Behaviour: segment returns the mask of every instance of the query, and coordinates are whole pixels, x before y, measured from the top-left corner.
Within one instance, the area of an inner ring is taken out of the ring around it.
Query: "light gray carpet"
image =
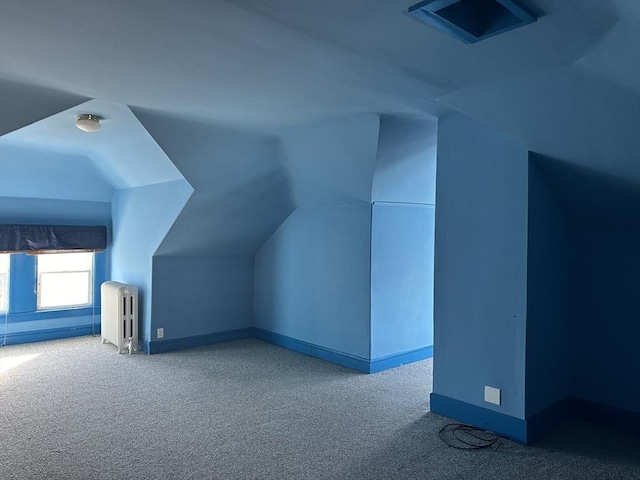
[[[162,355],[117,355],[113,346],[100,344],[99,337],[80,338],[0,348],[0,370],[18,356],[39,355],[0,374],[0,477],[4,479],[366,479],[640,479],[640,440],[580,422],[568,422],[533,448],[506,441],[498,450],[463,451],[452,449],[441,442],[437,432],[449,420],[428,412],[432,364],[429,360],[369,376],[252,339]]]

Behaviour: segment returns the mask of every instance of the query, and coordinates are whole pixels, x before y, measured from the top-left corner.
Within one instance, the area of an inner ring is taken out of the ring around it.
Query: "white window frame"
[[[65,254],[86,253],[91,255],[91,260],[89,269],[81,270],[73,269],[50,272],[41,272],[39,261],[42,256],[55,255],[60,253],[38,254],[36,262],[37,283],[36,292],[36,307],[37,311],[63,310],[92,307],[93,303],[93,284],[95,272],[95,253],[91,252],[70,252]],[[59,305],[52,305],[42,306],[42,279],[43,275],[56,275],[77,274],[79,273],[87,273],[88,302],[84,303],[78,303]]]
[[[9,308],[9,288],[11,261],[11,257],[9,253],[0,253],[0,257],[6,258],[6,263],[7,269],[4,271],[0,270],[0,313],[7,313]],[[1,264],[5,262],[0,262]]]

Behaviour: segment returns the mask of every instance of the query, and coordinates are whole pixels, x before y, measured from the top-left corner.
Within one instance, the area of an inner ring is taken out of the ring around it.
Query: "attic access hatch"
[[[409,8],[408,13],[412,16],[465,43],[470,44],[518,28],[536,21],[535,17],[511,0],[425,0]]]

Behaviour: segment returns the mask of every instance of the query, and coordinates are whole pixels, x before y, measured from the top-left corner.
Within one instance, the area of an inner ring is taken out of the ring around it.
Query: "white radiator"
[[[108,281],[101,284],[101,331],[102,343],[108,342],[117,346],[119,353],[127,352],[131,353],[136,350],[138,342],[138,291],[136,287],[118,282]]]

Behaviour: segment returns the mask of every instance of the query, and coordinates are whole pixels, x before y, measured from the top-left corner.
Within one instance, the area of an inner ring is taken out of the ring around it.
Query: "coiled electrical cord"
[[[502,438],[496,434],[490,431],[464,424],[456,423],[451,423],[446,425],[440,430],[438,434],[441,440],[450,447],[463,450],[474,450],[490,448],[498,449],[502,443]]]

